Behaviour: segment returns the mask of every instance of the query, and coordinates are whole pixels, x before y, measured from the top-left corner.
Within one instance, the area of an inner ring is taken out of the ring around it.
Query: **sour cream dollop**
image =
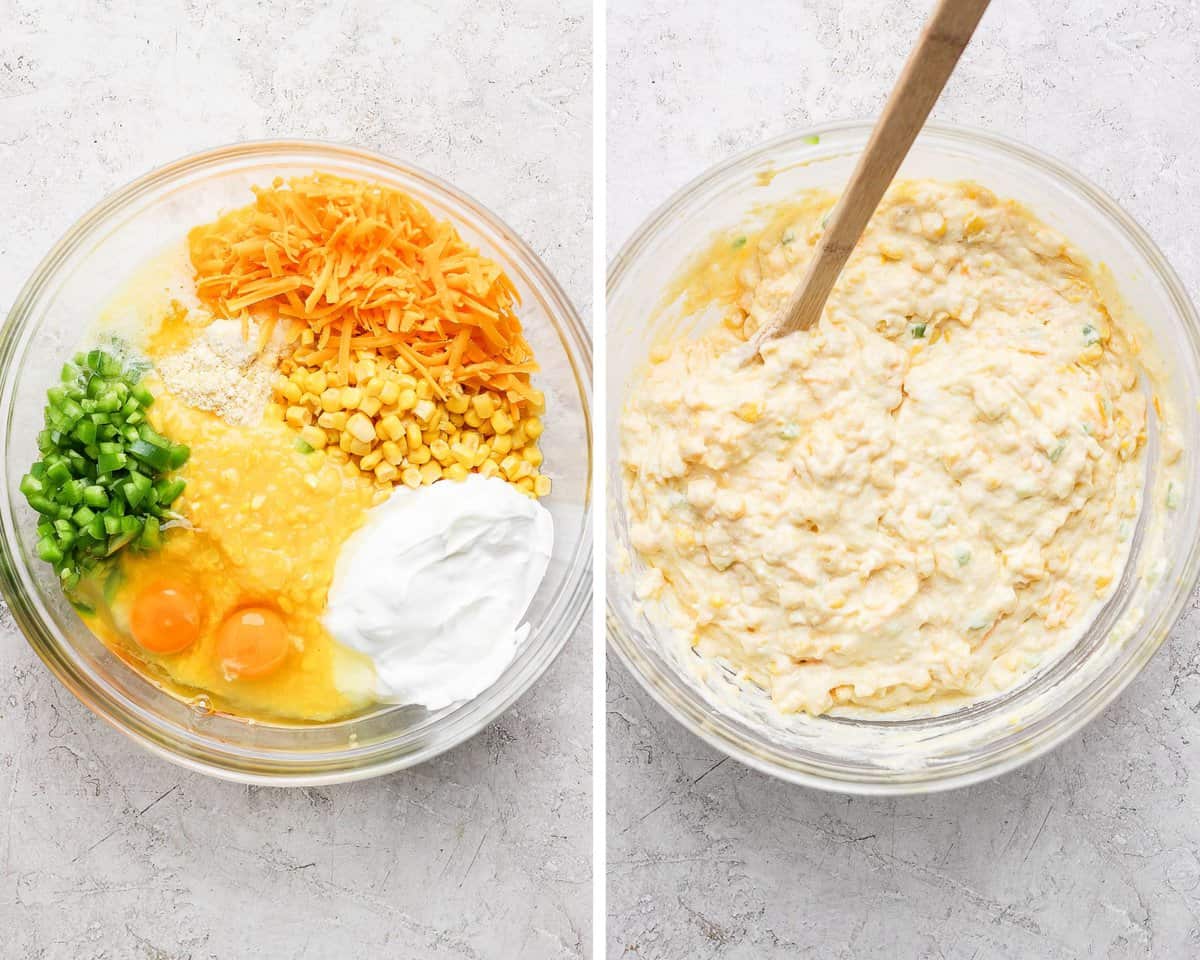
[[[399,487],[385,502],[369,511],[366,524],[348,539],[339,556],[323,622],[335,640],[366,655],[375,663],[376,695],[383,700],[437,709],[475,697],[497,680],[529,632],[529,624],[521,622],[546,570],[552,550],[553,524],[549,511],[501,479],[473,475],[462,481],[444,480],[415,490]]]

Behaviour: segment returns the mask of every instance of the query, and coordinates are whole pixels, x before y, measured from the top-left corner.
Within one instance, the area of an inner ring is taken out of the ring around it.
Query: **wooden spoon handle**
[[[869,220],[919,132],[988,5],[989,0],[939,0],[906,63],[850,179],[816,247],[808,271],[775,321],[763,328],[755,339],[756,349],[766,340],[808,328],[818,320],[831,290]]]

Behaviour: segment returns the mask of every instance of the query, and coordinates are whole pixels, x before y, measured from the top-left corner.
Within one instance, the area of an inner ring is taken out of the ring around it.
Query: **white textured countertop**
[[[590,938],[590,632],[583,626],[539,685],[483,734],[432,763],[388,777],[349,786],[289,791],[235,786],[189,774],[148,755],[84,710],[36,659],[3,611],[0,628],[0,954],[14,958],[201,960],[209,958],[399,958],[586,957]],[[1,0],[0,5],[0,312],[7,311],[30,270],[72,221],[113,189],[159,164],[197,150],[247,138],[302,137],[348,142],[411,160],[451,180],[502,216],[543,256],[586,316],[590,289],[590,3],[576,0],[482,6],[466,0],[432,3],[200,0],[147,4],[129,0],[89,3]]]
[[[726,760],[672,721],[620,666],[611,666],[608,696],[609,958],[752,960],[783,957],[1005,960],[1088,958],[1182,958],[1200,955],[1200,621],[1194,605],[1149,667],[1099,720],[1054,753],[995,782],[945,795],[897,800],[850,799],[791,787]],[[614,0],[609,21],[608,237],[611,254],[666,196],[712,163],[798,126],[874,115],[887,94],[930,2],[761,2],[753,4],[684,5],[664,0]],[[1009,134],[1064,160],[1105,189],[1150,231],[1196,299],[1200,291],[1200,165],[1196,162],[1200,96],[1200,12],[1195,5],[1149,0],[1050,4],[1005,0],[994,3],[933,117]]]

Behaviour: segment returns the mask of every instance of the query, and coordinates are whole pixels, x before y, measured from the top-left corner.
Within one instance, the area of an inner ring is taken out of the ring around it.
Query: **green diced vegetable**
[[[99,473],[108,474],[114,473],[118,470],[126,466],[128,459],[124,452],[110,453],[105,453],[102,451],[96,461],[96,468]]]
[[[53,564],[59,564],[63,559],[63,553],[53,538],[49,537],[44,537],[38,541],[36,548],[39,558],[46,562]]]
[[[71,593],[85,576],[126,546],[155,550],[162,542],[161,520],[185,489],[185,481],[167,475],[188,461],[189,449],[154,430],[146,421],[145,409],[153,403],[153,396],[141,381],[146,368],[128,364],[109,350],[97,349],[76,356],[62,367],[59,384],[48,388],[44,428],[36,438],[41,457],[20,481],[19,490],[42,519],[37,524],[37,553],[45,561],[53,564],[64,590]]]
[[[166,507],[170,506],[182,493],[186,486],[185,481],[178,479],[167,481],[160,481],[155,486],[158,502],[161,506]]]
[[[127,449],[130,455],[153,468],[160,471],[168,467],[170,459],[170,453],[169,448],[152,444],[142,439],[138,439],[130,444]]]
[[[927,326],[925,323],[914,324],[912,328],[912,335],[914,339],[921,339],[926,336]]]
[[[160,525],[158,519],[153,517],[148,517],[145,522],[138,543],[139,546],[145,549],[158,549],[160,545]]]
[[[32,473],[29,473],[24,476],[20,482],[19,487],[20,492],[27,497],[43,493],[45,487],[41,480]]]

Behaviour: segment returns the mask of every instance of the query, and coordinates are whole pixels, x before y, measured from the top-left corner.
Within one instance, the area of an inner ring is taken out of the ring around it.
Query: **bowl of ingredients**
[[[3,592],[20,628],[52,671],[93,711],[167,758],[219,776],[258,782],[318,783],[373,776],[428,759],[480,730],[538,680],[578,622],[589,596],[589,338],[572,306],[536,254],[481,205],[421,170],[355,149],[300,142],[244,144],[189,157],[141,178],[93,210],[51,251],[19,296],[0,337],[0,437],[9,490],[2,507]]]
[[[1178,279],[1144,232],[1106,196],[1062,165],[1021,145],[982,133],[933,126],[923,132],[848,263],[816,326],[766,345],[761,361],[739,366],[746,340],[778,311],[800,278],[871,128],[847,123],[777,140],[715,168],[681,191],[645,223],[612,263],[609,275],[608,623],[611,646],[648,690],[684,725],[740,761],[798,783],[846,792],[899,793],[944,789],[988,778],[1044,752],[1097,715],[1139,671],[1167,635],[1198,579],[1200,508],[1191,488],[1200,448],[1200,322]]]

